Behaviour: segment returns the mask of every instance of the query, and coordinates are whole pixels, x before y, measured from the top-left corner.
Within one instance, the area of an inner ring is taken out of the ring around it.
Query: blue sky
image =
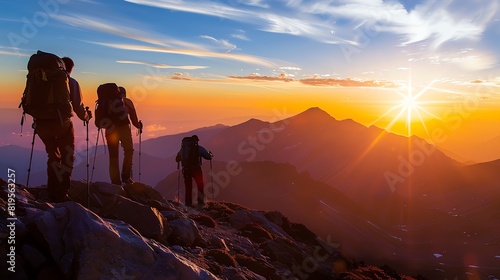
[[[500,22],[499,1],[427,1],[423,0],[387,1],[374,0],[314,1],[289,0],[285,1],[213,1],[145,0],[109,1],[46,0],[42,1],[1,1],[0,23],[3,35],[0,40],[0,55],[21,54],[28,55],[40,49],[74,57],[79,63],[79,71],[92,72],[100,68],[109,72],[130,73],[138,70],[134,65],[149,65],[161,69],[177,70],[195,75],[247,75],[253,73],[270,76],[282,73],[296,77],[316,75],[372,79],[402,77],[394,73],[399,68],[408,66],[412,60],[415,68],[436,67],[447,71],[451,78],[482,76],[498,76]],[[386,74],[387,70],[393,70],[393,74]]]

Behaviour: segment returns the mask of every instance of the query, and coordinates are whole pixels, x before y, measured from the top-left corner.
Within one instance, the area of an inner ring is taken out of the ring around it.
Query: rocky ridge
[[[202,209],[187,207],[180,203],[167,200],[151,187],[138,183],[121,186],[100,182],[90,184],[90,196],[87,204],[87,184],[83,181],[73,181],[69,195],[71,200],[63,203],[49,203],[45,186],[28,188],[1,180],[0,201],[0,233],[2,248],[7,248],[7,253],[0,255],[0,279],[7,279],[415,279],[397,273],[389,267],[377,267],[360,265],[342,255],[337,246],[321,239],[301,224],[292,222],[278,212],[253,210],[228,202],[210,202]]]

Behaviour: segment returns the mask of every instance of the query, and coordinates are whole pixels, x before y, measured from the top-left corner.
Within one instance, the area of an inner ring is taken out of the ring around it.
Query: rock
[[[281,212],[275,211],[265,212],[265,217],[269,220],[285,230],[285,231],[289,228],[290,228],[291,223],[290,222]]]
[[[180,218],[187,218],[187,216],[180,212],[176,211],[160,211],[160,212],[166,219],[170,221]]]
[[[204,214],[198,213],[194,214],[188,215],[190,216],[188,217],[197,223],[197,224],[205,226],[211,228],[215,228],[217,224],[217,222],[213,220],[210,216]]]
[[[298,247],[294,243],[289,240],[281,238],[275,238],[277,239],[267,241],[261,244],[260,247],[263,251],[263,254],[271,258],[271,260],[277,261],[283,264],[288,264],[286,265],[295,264],[300,264],[309,257]]]
[[[149,206],[140,204],[120,195],[115,195],[110,203],[104,206],[99,213],[102,216],[123,221],[129,224],[139,231],[140,234],[146,237],[154,238],[162,235],[164,231],[163,218],[159,211]]]
[[[230,250],[224,239],[217,236],[208,236],[208,243],[212,248],[216,248],[221,249],[228,251]]]
[[[250,270],[259,275],[265,276],[269,279],[280,279],[276,273],[276,269],[266,262],[267,261],[261,260],[257,260],[253,258],[246,255],[240,254],[236,254],[235,258],[239,265],[246,267]]]
[[[176,252],[178,253],[182,253],[181,254],[185,252],[185,251],[182,246],[177,245],[173,245],[172,247],[171,245],[171,249]]]
[[[122,186],[113,184],[107,182],[103,182],[97,181],[99,182],[93,182],[91,186],[93,190],[105,195],[112,196],[116,195],[116,194],[124,196],[127,194],[123,188]]]
[[[262,227],[269,232],[281,237],[290,238],[290,237],[282,228],[268,220],[263,214],[257,211],[247,210],[237,210],[229,216],[229,221],[232,227],[239,230],[242,230],[249,225],[253,223],[259,224]]]
[[[231,255],[228,251],[220,249],[209,249],[205,254],[205,256],[214,259],[214,261],[221,265],[230,267],[234,267],[238,266],[236,261]]]
[[[305,226],[302,224],[292,223],[290,227],[287,229],[287,233],[294,239],[297,241],[304,243],[308,245],[318,245],[317,239],[317,235],[311,231]]]
[[[166,204],[168,204],[164,197],[157,191],[151,187],[141,183],[137,182],[125,185],[123,188],[126,192],[128,197],[133,200],[140,203],[149,205],[150,200],[154,200]]]
[[[173,244],[184,246],[192,246],[200,236],[199,230],[196,225],[192,220],[188,219],[177,219],[169,222],[169,227],[171,228],[171,232],[168,238],[168,241]]]
[[[203,248],[202,248],[198,246],[194,247],[196,248],[190,248],[189,251],[191,254],[199,255],[203,254],[204,251]]]
[[[254,242],[259,243],[260,243],[273,238],[272,235],[261,226],[260,225],[255,223],[253,223],[246,225],[242,230],[242,231],[241,235],[247,237]]]
[[[32,226],[35,227],[50,249],[51,255],[66,278],[83,279],[123,279],[131,278],[157,279],[160,274],[163,279],[217,279],[211,273],[184,259],[180,259],[167,248],[155,242],[151,242],[137,234],[135,230],[123,222],[106,221],[75,202],[60,203],[54,208],[41,213]]]
[[[121,186],[111,184],[103,182],[98,182],[94,183],[89,186],[89,196],[87,199],[87,185],[86,181],[72,181],[68,194],[71,200],[75,201],[85,206],[89,207],[96,212],[111,201],[113,195],[122,193],[125,194]]]

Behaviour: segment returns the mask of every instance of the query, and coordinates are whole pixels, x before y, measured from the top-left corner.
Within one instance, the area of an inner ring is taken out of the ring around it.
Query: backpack
[[[26,84],[19,108],[23,107],[23,114],[29,114],[35,119],[67,119],[72,116],[72,107],[70,98],[69,81],[64,62],[56,55],[39,51],[30,57],[27,67],[28,71]]]
[[[120,92],[118,86],[114,83],[107,83],[99,86],[97,90],[98,100],[96,100],[95,115],[95,124],[98,128],[102,128],[106,129],[110,128],[114,125],[118,125],[128,123],[128,114],[126,109]]]
[[[184,137],[182,140],[181,146],[181,150],[180,154],[182,167],[185,173],[186,172],[190,172],[194,170],[199,164],[200,157],[199,153],[198,142],[192,137]]]

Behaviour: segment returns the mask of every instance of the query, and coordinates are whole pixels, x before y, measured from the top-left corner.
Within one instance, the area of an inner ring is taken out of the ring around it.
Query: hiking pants
[[[59,118],[54,120],[36,120],[36,132],[44,144],[46,152],[48,156],[47,167],[47,178],[48,176],[47,186],[50,198],[52,202],[59,202],[65,199],[71,184],[71,175],[73,170],[75,158],[74,153],[75,146],[74,141],[74,129],[71,119],[68,119],[62,122]]]
[[[198,204],[204,204],[204,186],[202,170],[200,166],[196,168],[193,171],[184,173],[184,180],[186,192],[185,197],[185,203],[188,207],[192,205],[192,190],[193,192],[192,183],[192,179],[194,179],[196,183],[198,191],[198,196],[197,200]]]
[[[124,124],[122,125],[116,126],[110,129],[106,129],[106,138],[108,147],[109,155],[109,171],[111,182],[114,184],[121,185],[121,182],[125,182],[131,179],[132,172],[133,156],[134,149],[133,148],[133,143],[131,131],[129,124]],[[120,177],[119,162],[119,147],[120,141],[124,151],[124,159],[123,159],[121,176]]]

